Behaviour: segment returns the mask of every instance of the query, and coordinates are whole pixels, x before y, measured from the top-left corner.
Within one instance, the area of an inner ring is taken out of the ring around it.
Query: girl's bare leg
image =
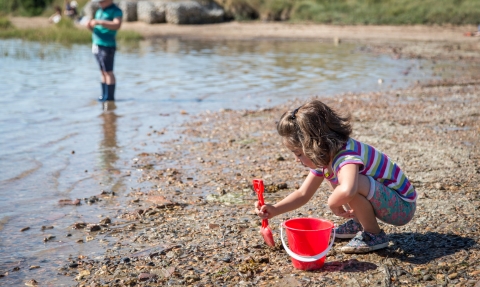
[[[357,193],[353,200],[349,202],[349,207],[354,210],[354,214],[355,216],[354,220],[360,223],[363,227],[365,231],[375,234],[379,234],[380,230],[373,208],[370,202],[364,196],[359,193]]]
[[[379,234],[380,230],[373,208],[370,202],[367,198],[370,188],[370,182],[368,178],[364,175],[360,175],[358,185],[358,191],[353,200],[349,202],[348,206],[344,206],[349,209],[353,209],[355,217],[354,220],[362,225],[365,231],[375,234]]]

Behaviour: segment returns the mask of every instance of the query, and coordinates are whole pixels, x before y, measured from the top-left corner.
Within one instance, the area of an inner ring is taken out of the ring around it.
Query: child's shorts
[[[370,177],[368,177],[370,181],[370,191],[367,198],[371,203],[377,218],[386,223],[398,226],[407,224],[413,217],[416,210],[416,202],[408,202],[402,199],[396,191],[386,186]]]
[[[100,46],[93,44],[92,47],[92,52],[97,60],[98,63],[101,71],[109,72],[113,71],[114,62],[114,58],[116,50],[116,48],[114,47],[110,47]]]

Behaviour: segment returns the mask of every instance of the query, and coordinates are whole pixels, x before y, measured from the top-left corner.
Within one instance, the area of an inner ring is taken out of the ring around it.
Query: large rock
[[[137,21],[137,1],[132,1],[122,0],[117,4],[120,9],[122,10],[123,14],[123,21],[129,22],[136,21]]]
[[[222,7],[213,0],[145,0],[138,1],[136,0],[122,0],[119,2],[115,2],[123,12],[123,21],[142,21],[150,24],[157,23],[162,23],[166,22],[174,24],[198,24],[219,23],[225,21],[225,13]],[[99,7],[97,3],[92,3],[90,0],[84,7],[84,15],[90,18],[94,17],[96,11]]]
[[[187,1],[169,2],[166,3],[166,22],[174,24],[199,24],[218,23],[224,21],[224,12],[222,8],[217,4],[215,2],[206,0],[202,1],[198,1],[186,0]]]
[[[137,4],[137,10],[138,20],[149,24],[160,23],[166,23],[166,3],[157,1],[153,2],[149,1],[139,1]]]
[[[88,19],[93,19],[96,12],[100,7],[98,4],[99,3],[94,3],[90,1],[86,3],[83,9],[83,12],[84,16],[90,18]]]

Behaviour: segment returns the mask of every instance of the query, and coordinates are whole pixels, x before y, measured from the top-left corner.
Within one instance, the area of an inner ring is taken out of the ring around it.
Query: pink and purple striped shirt
[[[369,145],[350,138],[342,149],[334,156],[332,163],[332,167],[334,174],[330,175],[322,169],[310,169],[314,175],[324,177],[334,185],[338,184],[337,174],[342,167],[347,164],[360,164],[359,173],[371,177],[375,180],[396,191],[403,200],[410,202],[416,202],[417,194],[413,186],[409,181],[398,165],[394,162],[385,154],[381,152]]]

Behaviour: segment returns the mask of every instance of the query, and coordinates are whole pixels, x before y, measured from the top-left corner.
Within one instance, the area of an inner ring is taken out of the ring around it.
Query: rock
[[[140,273],[138,276],[138,280],[141,281],[146,281],[153,278],[157,278],[157,275],[156,274],[144,273]]]
[[[283,182],[282,182],[278,184],[277,183],[277,188],[280,189],[287,189],[288,187],[287,183]]]
[[[74,223],[72,227],[72,229],[82,229],[86,227],[87,225],[86,223],[82,222],[76,222],[78,223]]]
[[[93,232],[101,230],[101,226],[96,224],[90,224],[86,226],[86,231],[91,232]]]
[[[86,270],[82,270],[78,273],[80,274],[74,279],[78,280],[82,280],[85,277],[90,275],[90,271]]]
[[[166,3],[162,2],[154,1],[139,1],[137,4],[137,8],[138,20],[149,24],[160,23],[166,23]]]
[[[151,202],[160,206],[164,206],[163,207],[174,205],[174,203],[170,200],[167,199],[163,196],[149,196],[147,199],[147,201]]]
[[[215,229],[220,227],[220,225],[218,224],[211,223],[207,226],[209,226],[209,229]]]
[[[232,259],[231,255],[228,255],[226,256],[221,259],[223,262],[230,263]]]
[[[79,205],[81,204],[81,200],[79,199],[72,200],[70,199],[61,199],[63,200],[59,200],[59,204],[62,205]]]
[[[55,238],[55,236],[51,235],[46,235],[48,236],[44,237],[43,241],[46,242],[47,242]]]
[[[138,17],[137,16],[137,1],[127,1],[123,0],[118,3],[118,7],[122,10],[123,14],[123,21],[129,22],[136,21],[137,21]]]
[[[25,227],[20,230],[22,232],[26,231],[30,229],[30,227]]]
[[[95,202],[99,201],[99,198],[96,196],[90,196],[92,197],[86,198],[84,199],[86,203],[91,204],[95,203]]]
[[[107,217],[105,218],[100,220],[99,224],[106,225],[111,223],[111,219]]]
[[[171,2],[166,2],[166,22],[174,24],[198,24],[219,23],[224,21],[224,12],[214,1],[210,2],[208,6],[202,6],[198,1],[185,0],[187,1]]]
[[[450,274],[449,273],[448,277],[451,281],[452,280],[456,278],[457,278],[458,274],[458,273],[455,272]]]
[[[31,279],[25,282],[26,287],[27,286],[38,286],[38,282],[34,279]]]
[[[439,184],[438,182],[434,184],[435,189],[440,190],[445,190],[444,186],[440,183]]]

